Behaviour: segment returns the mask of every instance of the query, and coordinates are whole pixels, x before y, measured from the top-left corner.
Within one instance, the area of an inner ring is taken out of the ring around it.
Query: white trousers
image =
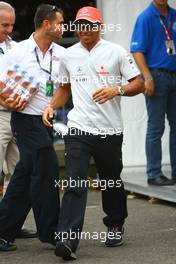
[[[19,154],[17,146],[14,138],[12,134],[10,123],[11,114],[10,112],[6,112],[0,111],[0,174],[4,173],[2,174],[6,177],[4,178],[4,182],[3,195],[5,192],[11,176],[13,173],[17,162],[19,158]]]

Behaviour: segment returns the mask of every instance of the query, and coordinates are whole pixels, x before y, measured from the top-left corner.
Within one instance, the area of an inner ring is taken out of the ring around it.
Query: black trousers
[[[121,152],[123,135],[110,135],[103,139],[100,135],[87,135],[83,132],[76,129],[74,134],[72,127],[71,132],[65,137],[65,156],[67,180],[71,183],[70,179],[78,183],[76,187],[68,186],[65,191],[62,202],[58,226],[58,239],[61,239],[61,232],[64,238],[64,234],[72,232],[78,234],[78,236],[75,240],[71,239],[70,242],[72,244],[73,250],[76,250],[79,242],[79,234],[81,231],[83,226],[87,195],[87,190],[86,186],[80,186],[79,184],[80,180],[86,180],[87,176],[89,163],[91,156],[93,156],[96,164],[97,169],[99,174],[100,180],[106,180],[106,182],[113,179],[113,182],[117,182],[121,180],[120,175],[123,167],[122,162],[122,150]],[[103,209],[106,215],[103,219],[103,221],[106,226],[111,225],[123,225],[124,221],[127,216],[127,201],[123,183],[121,182],[120,188],[118,184],[112,188],[107,187],[106,189],[102,191],[102,201]]]
[[[42,122],[41,116],[36,116],[13,112],[11,120],[11,125],[13,133],[16,138],[20,154],[20,159],[16,166],[14,173],[8,186],[6,194],[0,203],[0,237],[13,242],[17,233],[22,226],[29,211],[32,207],[39,237],[40,240],[44,242],[53,242],[57,226],[60,206],[58,188],[55,188],[55,180],[58,180],[58,163],[56,154],[53,147],[52,138],[52,131],[44,126]]]

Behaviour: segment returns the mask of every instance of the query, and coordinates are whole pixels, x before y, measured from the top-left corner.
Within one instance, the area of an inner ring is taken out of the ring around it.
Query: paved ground
[[[153,204],[149,204],[145,198],[137,198],[135,199],[128,199],[129,215],[126,225],[126,229],[125,242],[124,246],[117,248],[108,248],[104,247],[104,244],[97,240],[82,240],[77,254],[79,259],[73,262],[76,264],[86,264],[90,263],[99,264],[143,264],[176,264],[176,206],[168,203]],[[9,253],[0,252],[0,264],[48,264],[65,263],[59,257],[54,256],[52,247],[48,245],[40,243],[37,239],[29,239],[27,240],[17,240],[16,243],[18,246],[18,251]],[[100,204],[100,191],[90,191],[89,194],[84,230],[91,232],[101,232],[105,230],[101,220],[103,213]],[[26,227],[33,228],[34,226],[33,218],[31,213],[26,222]]]
[[[130,172],[132,171],[126,171],[124,170],[122,174],[122,178],[124,182],[125,186],[125,189],[132,192],[153,197],[160,199],[164,201],[168,201],[176,204],[176,183],[175,185],[167,186],[160,186],[160,187],[152,185],[148,185],[147,180],[147,176],[144,169],[140,171]],[[164,171],[164,175],[165,175],[169,178],[170,178],[171,172],[170,170],[166,170],[168,171]]]

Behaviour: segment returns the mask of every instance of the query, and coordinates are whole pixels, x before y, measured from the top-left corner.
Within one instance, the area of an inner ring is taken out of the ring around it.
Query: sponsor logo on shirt
[[[81,66],[77,66],[75,70],[75,73],[73,77],[72,75],[73,81],[78,82],[87,82],[88,81],[88,77],[86,75],[83,67]]]
[[[139,43],[137,42],[133,42],[132,41],[131,46],[138,46]]]
[[[60,58],[56,56],[52,56],[52,60],[55,61],[59,61],[60,59]]]
[[[100,65],[99,72],[98,70],[97,74],[102,75],[108,75],[111,73],[107,71],[106,71],[105,67],[102,65],[101,67]]]
[[[134,63],[133,60],[129,54],[127,54],[127,58],[130,64],[133,64]]]
[[[78,75],[82,75],[83,74],[83,70],[81,66],[78,66],[76,70],[76,71]]]

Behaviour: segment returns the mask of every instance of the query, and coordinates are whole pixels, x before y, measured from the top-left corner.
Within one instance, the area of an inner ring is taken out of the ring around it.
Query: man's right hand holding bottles
[[[20,96],[17,96],[13,98],[9,98],[5,99],[4,97],[0,96],[0,105],[4,107],[6,110],[11,111],[22,111],[25,107],[27,103],[26,101],[22,100]]]

